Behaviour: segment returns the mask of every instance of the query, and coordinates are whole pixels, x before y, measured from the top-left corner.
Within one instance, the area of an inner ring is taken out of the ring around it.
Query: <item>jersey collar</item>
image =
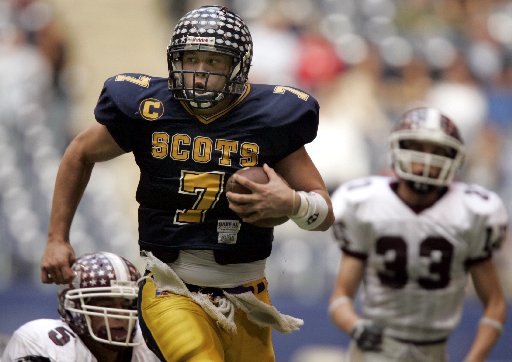
[[[248,82],[245,86],[244,92],[232,103],[227,107],[221,111],[215,114],[207,116],[195,114],[192,107],[188,103],[184,101],[180,101],[183,106],[188,113],[198,119],[202,124],[208,124],[220,118],[229,112],[243,101],[248,95],[250,92],[251,86]]]

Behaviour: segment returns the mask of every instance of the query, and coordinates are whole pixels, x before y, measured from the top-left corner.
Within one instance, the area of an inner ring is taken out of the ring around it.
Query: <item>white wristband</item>
[[[294,215],[289,217],[301,228],[307,230],[312,230],[319,226],[326,219],[328,212],[328,206],[326,201],[320,194],[313,192],[298,191],[297,193],[300,198],[300,204],[298,212]]]
[[[498,330],[500,334],[503,332],[503,325],[502,323],[498,321],[487,317],[484,317],[480,319],[480,324],[484,324],[493,327]]]
[[[332,316],[337,309],[341,306],[346,304],[350,304],[352,303],[352,299],[347,296],[341,296],[336,298],[329,304],[328,309],[328,314]]]

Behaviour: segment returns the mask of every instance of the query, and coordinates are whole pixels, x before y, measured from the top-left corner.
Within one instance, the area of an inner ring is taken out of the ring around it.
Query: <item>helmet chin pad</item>
[[[184,100],[188,102],[191,107],[201,109],[206,109],[211,108],[216,105],[224,99],[225,99],[225,94],[217,92],[202,92],[202,94],[197,94],[194,88],[191,90],[185,90],[183,91],[186,95]]]
[[[406,184],[414,193],[425,195],[440,189],[445,188],[442,186],[436,186],[410,180],[406,180]]]

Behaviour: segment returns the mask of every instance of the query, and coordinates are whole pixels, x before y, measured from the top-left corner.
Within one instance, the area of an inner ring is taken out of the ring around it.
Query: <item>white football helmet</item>
[[[438,187],[444,187],[448,186],[463,163],[465,152],[463,141],[455,124],[447,117],[435,109],[424,107],[410,110],[403,115],[390,137],[391,162],[393,170],[399,178],[407,180],[417,184]],[[440,146],[448,150],[447,155],[441,155],[409,149],[410,140],[419,143],[424,142]],[[423,164],[423,173],[419,174],[413,172],[413,164]],[[431,168],[437,168],[441,171],[436,176],[432,176]]]
[[[138,345],[133,339],[136,332],[137,320],[137,306],[138,288],[137,284],[140,274],[135,266],[123,257],[107,252],[99,252],[84,255],[78,258],[72,266],[75,276],[71,284],[62,287],[59,293],[59,312],[61,316],[78,335],[92,338],[93,340],[111,345],[127,347]],[[113,320],[117,319],[127,321],[127,333],[123,340],[118,340],[112,334],[108,319]],[[109,298],[122,298],[127,300],[127,308],[110,308],[96,305],[95,300],[104,300]],[[99,334],[93,330],[90,317],[100,317],[104,319],[106,329]]]

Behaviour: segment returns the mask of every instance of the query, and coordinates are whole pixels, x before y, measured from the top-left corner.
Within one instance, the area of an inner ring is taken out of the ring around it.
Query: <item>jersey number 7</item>
[[[224,188],[224,184],[225,172],[198,172],[182,170],[180,181],[179,193],[189,195],[195,195],[196,199],[189,209],[178,209],[174,217],[174,224],[200,223],[204,221],[205,215],[208,210],[213,208],[219,200]]]

